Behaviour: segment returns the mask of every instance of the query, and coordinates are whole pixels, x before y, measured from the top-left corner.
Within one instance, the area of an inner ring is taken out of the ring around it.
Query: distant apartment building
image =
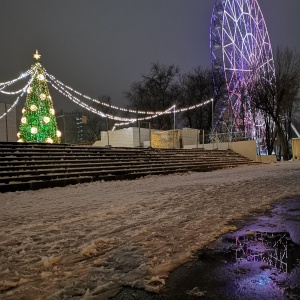
[[[0,119],[0,141],[3,142],[16,142],[17,140],[17,134],[18,130],[17,126],[16,107],[14,107],[10,112]],[[1,116],[7,112],[11,106],[11,104],[4,103],[0,103],[0,116]]]
[[[90,125],[89,121],[91,120],[91,116],[88,117],[85,112],[79,111],[69,112],[65,112],[61,109],[56,115],[58,127],[62,133],[62,143],[79,143],[89,141],[94,139],[90,139],[95,135],[89,132],[95,130],[98,134],[100,130],[95,124],[92,124],[96,126],[88,126]],[[97,139],[97,135],[96,137],[95,141]]]

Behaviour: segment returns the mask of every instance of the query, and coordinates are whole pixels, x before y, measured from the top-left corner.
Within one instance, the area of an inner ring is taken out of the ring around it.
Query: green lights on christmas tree
[[[22,116],[18,134],[18,142],[30,142],[53,143],[60,143],[61,132],[58,129],[53,104],[46,81],[45,71],[40,62],[39,61],[41,55],[37,52],[33,55],[36,60],[32,66],[32,74],[31,83],[27,90],[27,95],[24,107],[22,111]]]

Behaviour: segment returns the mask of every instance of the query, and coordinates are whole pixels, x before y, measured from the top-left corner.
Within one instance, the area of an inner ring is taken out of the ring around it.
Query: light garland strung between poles
[[[23,79],[24,78],[25,78],[32,73],[32,70],[30,69],[28,70],[22,74],[17,78],[10,81],[5,82],[1,83],[0,82],[0,87],[3,88],[4,88],[11,85],[19,80]]]
[[[61,90],[52,82],[50,82],[53,87],[59,92],[70,99],[70,100],[93,113],[100,115],[102,117],[106,117],[110,119],[119,121],[128,122],[128,124],[132,123],[138,120],[147,120],[155,118],[163,114],[167,114],[174,106],[171,107],[164,111],[157,113],[157,114],[142,118],[124,118],[108,114],[104,114],[103,112],[99,111],[92,107],[81,101],[76,97],[71,94],[67,91],[65,90]]]
[[[53,76],[45,71],[45,75],[49,78],[48,82],[59,92],[63,95],[68,98],[76,104],[89,111],[96,114],[100,115],[101,117],[122,122],[114,124],[114,128],[117,126],[122,126],[131,124],[137,121],[143,121],[153,119],[165,114],[178,113],[194,109],[205,105],[213,101],[213,99],[208,100],[199,104],[184,108],[176,109],[176,106],[174,105],[163,111],[154,112],[152,111],[144,111],[121,108],[122,107],[113,106],[95,99],[83,94],[64,84]],[[22,74],[17,78],[13,80],[1,83],[0,84],[0,92],[4,94],[13,95],[20,94],[15,101],[5,113],[0,116],[0,120],[9,113],[17,104],[20,98],[26,93],[28,88],[36,75],[36,68],[31,68]],[[150,116],[139,118],[124,118],[117,116],[105,113],[94,108],[90,106],[73,95],[72,92],[88,100],[92,101],[96,103],[113,109],[131,113],[138,114],[150,115]],[[17,91],[10,92],[3,90],[7,87],[22,79],[33,74],[31,78],[23,88]]]
[[[144,111],[128,109],[123,108],[107,104],[107,103],[99,101],[99,100],[92,98],[77,91],[58,80],[52,75],[48,74],[50,73],[45,72],[46,76],[51,80],[49,81],[52,85],[52,80],[58,86],[65,91],[67,89],[76,94],[86,99],[94,102],[101,105],[117,110],[119,110],[124,112],[128,112],[136,114],[145,114],[156,115],[167,112],[168,111],[173,108],[173,106],[165,111],[155,111],[157,112],[151,111]],[[185,108],[175,111],[177,112],[181,112],[194,109],[203,105],[210,103],[213,100],[211,99],[202,103]]]
[[[51,80],[47,81],[52,85],[53,85],[53,81],[56,85],[56,89],[63,94],[66,93],[70,96],[67,97],[74,99],[78,99],[75,101],[81,101],[70,93],[73,92],[78,95],[88,100],[92,101],[96,103],[113,109],[118,110],[125,112],[128,112],[136,114],[142,114],[157,115],[161,113],[164,113],[166,111],[160,111],[156,112],[150,111],[143,111],[128,109],[123,108],[107,104],[107,103],[99,101],[99,100],[92,98],[79,92],[64,84],[60,81],[56,79],[55,78],[54,76],[49,74],[50,73],[45,72],[47,77]],[[110,115],[111,119],[115,119],[118,117],[114,117],[111,115],[105,114],[105,117]],[[68,92],[67,89],[71,91],[71,92]],[[59,86],[60,88],[62,91],[59,90]],[[131,120],[132,119],[133,121],[133,118],[129,119]]]
[[[112,120],[118,120],[116,121],[126,122],[124,123],[119,123],[115,124],[115,126],[119,126],[126,125],[133,123],[137,121],[141,121],[148,120],[161,116],[161,115],[173,113],[173,111],[174,105],[170,107],[164,111],[161,111],[157,112],[153,115],[154,112],[149,112],[147,113],[152,115],[151,116],[139,118],[124,118],[104,113],[94,108],[83,102],[79,99],[73,95],[63,87],[60,84],[60,89],[54,82],[50,81],[48,82],[59,92],[70,99],[72,101],[82,107],[93,113],[100,115],[102,117],[106,117]],[[188,107],[175,110],[175,113],[178,113],[197,108],[207,104],[213,101],[213,99],[211,99],[204,102]],[[95,99],[90,98],[91,100],[100,104],[101,104],[101,102]],[[131,112],[136,113],[136,110]]]
[[[15,79],[4,83],[0,83],[1,89],[0,87],[0,92],[4,94],[14,95],[19,94],[20,94],[10,107],[9,106],[8,110],[1,115],[0,118],[1,119],[7,115],[17,104],[19,101],[27,91],[27,90],[31,83],[33,79],[33,77],[31,78],[23,88],[17,91],[13,92],[4,91],[3,89],[24,78],[25,78],[34,72],[34,77],[36,72],[35,68],[32,69],[28,70],[20,76],[19,77]]]
[[[213,102],[213,99],[209,99],[211,100],[205,100],[207,101],[192,106],[180,109],[176,109],[176,105],[174,105],[164,112],[158,115],[159,116],[163,114],[169,114],[174,113],[174,114],[183,112],[197,108]],[[118,123],[114,124],[113,131],[116,127],[121,126],[125,126],[133,123],[137,121],[144,120],[148,120],[152,117],[144,117],[146,118],[141,118],[135,119],[131,121],[122,123]]]
[[[128,112],[138,114],[156,114],[159,112],[144,111],[128,109],[119,107],[112,105],[110,105],[106,103],[90,97],[77,91],[70,87],[64,84],[60,81],[55,78],[54,76],[49,74],[50,73],[45,72],[45,73],[48,78],[54,82],[63,89],[67,89],[76,94],[86,99],[102,105],[112,109],[119,110],[124,112]]]

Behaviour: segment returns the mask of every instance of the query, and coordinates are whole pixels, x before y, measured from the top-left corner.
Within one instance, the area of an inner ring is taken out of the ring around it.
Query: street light
[[[173,105],[173,109],[174,109],[173,111],[174,115],[173,120],[174,118],[173,131],[174,131],[173,134],[173,148],[175,148],[175,135],[176,121],[176,105]]]
[[[212,105],[212,133],[214,130],[214,99],[213,98],[211,99]]]

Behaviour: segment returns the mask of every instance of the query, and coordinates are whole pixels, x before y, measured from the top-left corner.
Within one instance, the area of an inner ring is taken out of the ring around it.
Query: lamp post
[[[6,140],[8,143],[9,138],[8,140],[8,127],[7,112],[7,103],[4,103],[5,107],[5,115],[6,129]]]
[[[214,130],[214,99],[213,98],[211,99],[212,105],[212,133]]]
[[[174,119],[173,122],[174,120],[173,127],[173,148],[175,148],[175,135],[176,121],[176,105],[173,106],[174,111],[173,109],[174,116],[173,119]]]
[[[61,109],[62,114],[58,116],[56,116],[57,120],[58,118],[62,118],[63,120],[63,133],[64,143],[67,143],[67,139],[66,128],[65,116],[65,112],[62,110]]]
[[[108,117],[106,114],[106,124],[107,138],[107,146],[109,146],[109,126],[108,121]]]
[[[110,113],[111,109],[111,100],[109,96],[104,96],[103,95],[102,100],[106,101],[109,106],[109,109],[107,110],[106,111],[106,123],[107,139],[107,146],[110,147],[109,134],[109,126],[108,113],[107,111],[109,110]]]

